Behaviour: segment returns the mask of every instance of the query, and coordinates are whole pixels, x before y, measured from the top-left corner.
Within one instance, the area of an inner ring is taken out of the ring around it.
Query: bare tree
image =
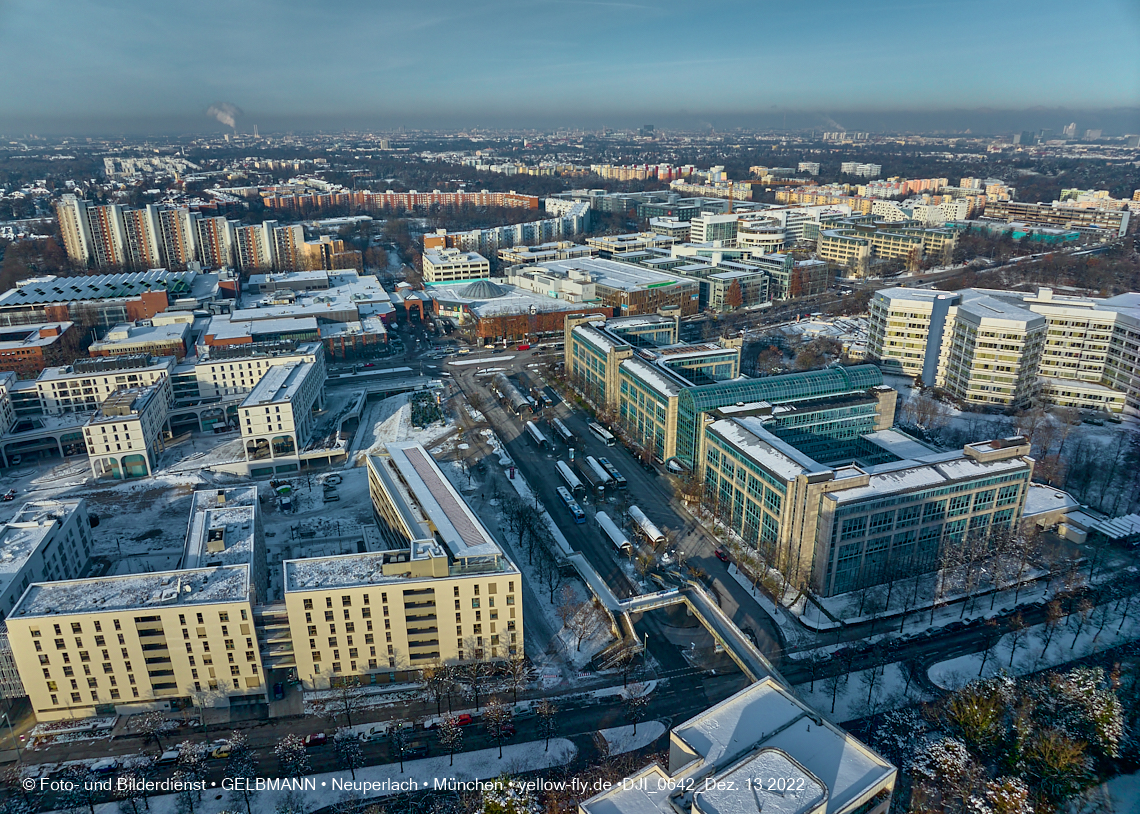
[[[545,739],[545,746],[544,751],[548,751],[550,739],[557,731],[557,717],[559,710],[557,706],[551,701],[545,699],[536,707],[536,713],[538,717],[539,734]]]
[[[627,717],[633,725],[633,734],[636,735],[637,723],[643,719],[648,702],[649,685],[639,682],[633,684],[626,688],[625,699],[625,708]]]
[[[353,779],[355,779],[355,769],[364,765],[364,757],[359,738],[353,730],[345,727],[340,727],[335,732],[333,738],[333,745],[339,767],[349,769]]]
[[[463,734],[463,727],[459,725],[456,719],[452,717],[448,717],[440,724],[439,729],[438,736],[440,743],[448,752],[450,757],[449,765],[453,765],[455,752],[460,750],[462,746]]]
[[[499,758],[502,758],[502,742],[514,729],[512,721],[513,716],[511,710],[496,699],[490,699],[484,709],[483,718],[488,734],[496,743],[499,749]]]

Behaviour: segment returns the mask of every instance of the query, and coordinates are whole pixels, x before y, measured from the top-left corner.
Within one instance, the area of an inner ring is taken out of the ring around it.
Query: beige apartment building
[[[264,703],[267,695],[252,608],[264,599],[266,574],[264,542],[255,487],[195,492],[180,570],[31,584],[7,618],[8,635],[18,671],[36,717],[41,721],[199,706],[230,707]]]
[[[928,386],[943,386],[955,397],[978,403],[1020,405],[1037,398],[1049,403],[1108,412],[1140,411],[1140,379],[1136,375],[1140,336],[1140,295],[1128,294],[1106,299],[1055,295],[1049,288],[1033,293],[976,289],[953,292],[897,288],[876,292],[870,303],[869,356],[898,363],[904,372],[922,380]]]
[[[158,454],[165,449],[165,424],[173,398],[170,378],[164,377],[152,385],[114,391],[100,406],[98,412],[82,427],[93,475],[97,478],[108,476],[119,479],[151,476],[155,468]]]
[[[389,681],[403,680],[428,667],[481,660],[507,660],[524,653],[521,574],[420,444],[389,444],[383,454],[368,457],[369,487],[374,513],[383,535],[392,549],[383,552],[285,561],[285,605],[296,659],[297,678],[307,687],[318,688],[379,673]]]
[[[322,409],[325,374],[323,355],[313,362],[291,361],[285,364],[268,367],[238,408],[238,416],[250,475],[255,477],[297,471],[300,467],[300,453],[308,443],[316,426],[315,411]]]

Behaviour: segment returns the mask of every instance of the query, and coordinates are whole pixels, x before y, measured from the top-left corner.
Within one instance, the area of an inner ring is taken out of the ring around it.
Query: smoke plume
[[[207,110],[206,114],[216,119],[220,122],[232,128],[236,131],[236,117],[243,115],[243,111],[235,105],[225,102],[212,104]]]

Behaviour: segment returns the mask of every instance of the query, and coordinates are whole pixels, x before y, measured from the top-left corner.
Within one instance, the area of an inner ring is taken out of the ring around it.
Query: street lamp
[[[8,726],[17,755],[18,762],[22,761],[22,758],[17,737],[15,735],[11,720],[10,719],[7,712],[0,713],[0,714],[4,719]]]

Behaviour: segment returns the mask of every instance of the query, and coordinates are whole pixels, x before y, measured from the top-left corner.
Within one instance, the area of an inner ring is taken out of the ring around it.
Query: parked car
[[[363,742],[372,742],[382,740],[387,737],[388,729],[387,725],[383,724],[371,726],[368,730],[361,732],[360,737]]]
[[[214,759],[225,759],[229,757],[231,752],[229,744],[223,744],[212,749],[209,756]]]
[[[14,488],[9,490],[3,495],[2,500],[6,502],[14,500],[17,494],[16,488],[15,490]]]
[[[531,349],[531,345],[527,344],[520,344],[517,349],[520,351],[524,351],[529,350]]]
[[[156,761],[156,765],[162,766],[175,764],[178,760],[180,755],[179,751],[175,749],[165,750]]]
[[[324,481],[325,484],[336,485],[340,484],[343,480],[341,475],[337,473],[330,473],[325,476]]]
[[[90,771],[95,774],[109,774],[115,772],[120,768],[120,764],[118,760],[113,758],[107,758],[94,762],[90,767]]]
[[[473,717],[469,714],[464,713],[456,716],[454,719],[456,724],[461,727],[470,725],[474,723]]]
[[[325,491],[323,497],[323,502],[337,502],[341,500],[339,493],[334,489],[331,491]]]
[[[325,733],[315,733],[306,736],[304,739],[304,745],[307,747],[313,747],[323,745],[327,742],[327,737]]]
[[[275,700],[280,700],[284,698],[284,687],[282,683],[276,683],[273,687],[273,694]]]
[[[429,751],[428,744],[423,741],[415,741],[408,745],[405,754],[405,758],[423,758],[429,756]]]
[[[721,548],[717,548],[714,553],[717,559],[725,563],[730,562],[730,558],[728,552]]]

